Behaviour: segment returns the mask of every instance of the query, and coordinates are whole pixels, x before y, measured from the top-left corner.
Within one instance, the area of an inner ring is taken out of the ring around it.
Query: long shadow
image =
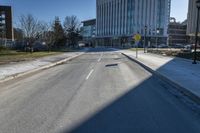
[[[175,90],[173,86],[157,78],[157,76],[153,75],[147,79],[138,85],[139,86],[134,87],[128,92],[108,105],[86,120],[72,129],[62,131],[62,133],[200,133],[200,124],[199,117],[183,103],[179,98],[174,96],[169,92]],[[174,61],[168,63],[167,66]],[[164,65],[159,69],[163,69]]]

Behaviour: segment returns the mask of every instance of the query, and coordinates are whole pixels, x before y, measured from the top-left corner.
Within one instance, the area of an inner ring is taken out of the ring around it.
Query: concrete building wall
[[[196,27],[197,15],[196,0],[189,0],[188,13],[188,20],[187,18],[188,21],[187,34],[191,36],[194,36],[195,31]]]
[[[189,41],[189,43],[195,43],[195,35],[197,24],[197,13],[196,0],[189,0],[188,11],[187,26],[187,34],[190,38]],[[199,28],[199,37],[200,35],[200,27]],[[200,25],[200,21],[199,24]]]
[[[169,25],[168,29],[169,39],[169,45],[172,46],[176,45],[177,44],[184,44],[184,45],[188,43],[187,40],[188,42],[188,38],[186,34],[187,25],[180,23],[175,22],[171,22]]]

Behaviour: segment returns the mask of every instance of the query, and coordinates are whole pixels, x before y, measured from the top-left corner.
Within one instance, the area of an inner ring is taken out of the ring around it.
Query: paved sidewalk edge
[[[148,54],[156,55],[164,57],[175,58],[189,62],[191,62],[192,64],[193,60],[194,59],[181,58],[182,57],[170,56],[165,56],[161,54],[151,53],[149,52]],[[200,61],[197,61],[197,63],[200,63]]]
[[[64,63],[76,58],[84,54],[85,53],[83,53],[70,57],[66,58],[59,61],[53,62],[55,63],[50,63],[46,65],[33,69],[23,72],[11,75],[6,77],[2,79],[0,79],[0,83],[1,83],[11,80],[24,76],[28,74],[29,74],[42,70],[50,68]]]
[[[122,52],[120,53],[125,56],[129,59],[135,62],[148,71],[161,79],[175,87],[179,91],[190,98],[190,99],[199,104],[200,104],[200,97],[196,95],[188,89],[180,85],[180,84],[173,81],[167,77],[160,73],[152,69],[144,64],[137,60]]]

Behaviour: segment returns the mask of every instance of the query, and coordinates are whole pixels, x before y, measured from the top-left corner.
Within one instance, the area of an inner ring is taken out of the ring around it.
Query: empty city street
[[[196,112],[191,110],[184,102],[174,95],[171,91],[176,90],[173,86],[153,75],[137,64],[130,60],[115,49],[95,48],[97,49],[91,49],[86,53],[66,63],[16,79],[0,84],[0,133],[200,133],[200,116]]]

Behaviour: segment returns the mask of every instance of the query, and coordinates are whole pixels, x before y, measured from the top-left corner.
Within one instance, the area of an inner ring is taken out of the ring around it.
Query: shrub
[[[0,51],[7,50],[7,48],[3,46],[0,46]]]

